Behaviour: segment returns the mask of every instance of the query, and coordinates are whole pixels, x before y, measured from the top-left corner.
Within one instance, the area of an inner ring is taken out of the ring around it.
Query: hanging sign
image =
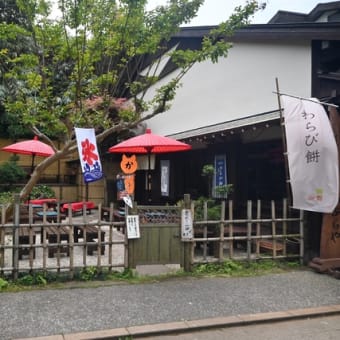
[[[84,180],[85,183],[92,182],[99,180],[103,177],[102,167],[98,152],[96,140],[95,133],[93,128],[75,128],[75,131],[80,161]]]
[[[134,195],[135,189],[135,172],[138,168],[138,164],[135,154],[129,157],[123,154],[122,159],[120,163],[121,171],[122,169],[123,174],[119,174],[116,176],[117,194],[119,201],[127,197]]]
[[[138,168],[138,163],[136,157],[136,155],[133,155],[129,157],[124,154],[123,153],[122,158],[120,165],[121,169],[122,170],[124,174],[133,174]]]
[[[326,113],[321,104],[318,103],[316,99],[311,100],[304,100],[282,95],[283,110],[285,124],[287,143],[287,151],[288,163],[294,208],[311,211],[330,213],[334,210],[338,202],[339,190],[338,153],[333,131]]]
[[[216,187],[224,186],[227,185],[227,181],[226,162],[226,156],[224,155],[216,155],[215,158],[215,172],[213,186],[214,197],[218,198],[222,195],[216,193]]]

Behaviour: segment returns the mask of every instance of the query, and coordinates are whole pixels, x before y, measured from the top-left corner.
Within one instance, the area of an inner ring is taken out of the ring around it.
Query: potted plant
[[[211,198],[212,196],[212,179],[215,172],[215,169],[213,165],[211,164],[207,164],[203,166],[202,171],[202,176],[207,177],[208,185],[208,197]]]

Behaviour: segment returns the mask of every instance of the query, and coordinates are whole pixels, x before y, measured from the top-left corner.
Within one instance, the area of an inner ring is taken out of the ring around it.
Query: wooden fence
[[[37,271],[63,273],[67,274],[72,278],[77,270],[94,265],[101,271],[105,268],[110,271],[126,268],[142,259],[144,265],[151,259],[150,264],[164,263],[166,253],[170,262],[179,261],[186,270],[190,270],[194,264],[212,262],[221,262],[227,259],[244,260],[295,258],[302,262],[304,250],[303,245],[303,211],[288,209],[286,200],[279,202],[248,201],[245,208],[235,207],[233,201],[221,202],[218,208],[218,216],[209,217],[210,209],[206,201],[202,207],[193,202],[190,206],[193,217],[193,237],[189,239],[181,238],[181,207],[177,206],[156,207],[152,206],[137,206],[135,212],[140,216],[141,240],[128,240],[125,231],[125,214],[120,215],[113,205],[106,209],[100,205],[93,211],[89,212],[85,210],[77,214],[72,213],[70,207],[66,215],[61,214],[59,207],[51,212],[45,204],[37,215],[34,205],[15,204],[13,216],[10,220],[5,221],[5,207],[1,206],[0,241],[0,275],[8,274],[16,278],[20,272],[28,272]],[[157,249],[157,254],[150,253],[150,249]],[[158,239],[160,244],[154,244]]]
[[[287,200],[280,202],[272,201],[268,203],[259,200],[255,202],[247,201],[246,209],[234,208],[234,201],[221,202],[219,215],[219,219],[212,220],[208,218],[208,202],[204,203],[202,220],[194,220],[194,238],[186,241],[192,243],[191,256],[192,264],[213,261],[217,261],[221,262],[227,259],[246,260],[252,260],[268,258],[276,259],[283,258],[297,258],[302,262],[304,253],[303,226],[304,226],[303,211],[288,209]],[[194,212],[198,207],[193,207]]]
[[[69,207],[67,215],[61,214],[60,210],[51,212],[45,204],[38,216],[33,205],[23,205],[16,203],[14,207],[13,217],[6,223],[5,214],[5,206],[1,206],[0,241],[0,274],[10,274],[17,279],[19,272],[29,272],[36,271],[66,273],[72,278],[76,270],[94,265],[101,270],[105,268],[111,271],[115,268],[123,268],[127,267],[126,259],[127,245],[126,237],[124,232],[125,222],[114,217],[113,205],[105,210],[99,205],[97,210],[89,212],[84,208],[80,214],[74,214]],[[106,214],[105,219],[102,217]]]

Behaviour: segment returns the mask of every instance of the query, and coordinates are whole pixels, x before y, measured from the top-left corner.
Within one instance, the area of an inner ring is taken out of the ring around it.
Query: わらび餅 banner
[[[293,200],[293,207],[298,209],[328,213],[332,212],[336,206],[339,198],[339,184],[338,153],[335,138],[327,115],[322,105],[318,103],[317,99],[304,100],[282,95],[281,98],[284,110],[283,111],[285,125],[287,144],[287,151],[288,163]]]
[[[78,149],[81,166],[84,180],[85,183],[87,183],[99,180],[103,177],[102,167],[98,152],[97,146],[94,129],[92,128],[75,128]]]

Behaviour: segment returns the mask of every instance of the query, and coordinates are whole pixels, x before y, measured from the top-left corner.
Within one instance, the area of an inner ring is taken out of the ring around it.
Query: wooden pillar
[[[12,237],[13,242],[12,245],[13,246],[12,251],[12,256],[13,274],[13,278],[15,281],[18,277],[19,261],[19,247],[18,249],[19,242],[19,238],[20,216],[20,198],[19,194],[15,194],[14,197],[14,221]]]
[[[324,213],[323,215],[321,232],[320,251],[320,258],[313,258],[309,265],[313,268],[321,272],[329,271],[332,268],[340,268],[340,202],[332,213]],[[340,162],[340,119],[338,111],[335,107],[329,107],[329,117],[335,137],[338,148],[338,158]]]

